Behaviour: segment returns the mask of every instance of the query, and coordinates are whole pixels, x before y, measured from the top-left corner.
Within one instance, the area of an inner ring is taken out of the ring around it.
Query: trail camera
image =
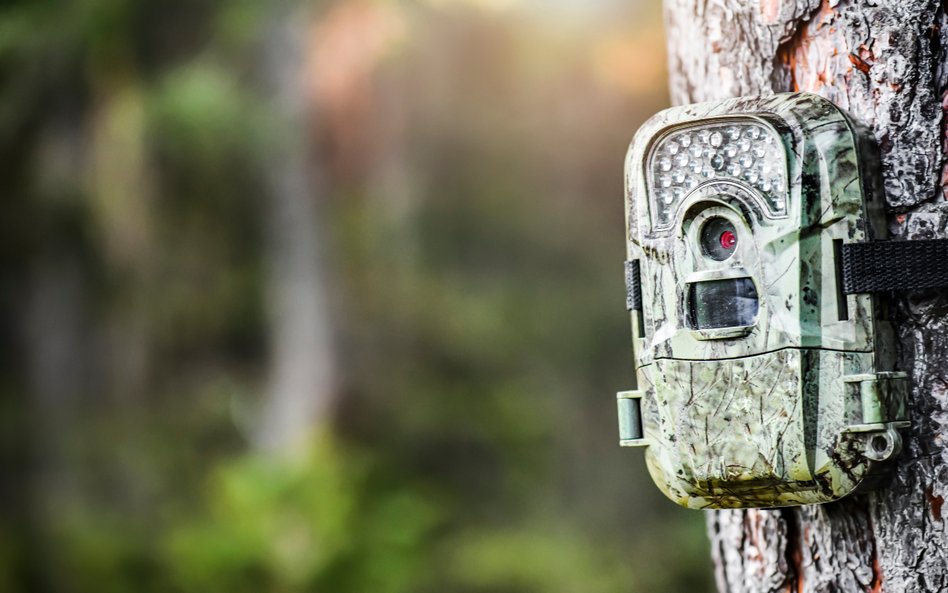
[[[901,449],[900,429],[907,426],[905,374],[894,372],[893,338],[884,302],[853,268],[877,261],[865,252],[887,235],[871,146],[846,115],[827,100],[808,94],[780,94],[671,108],[652,117],[637,133],[626,158],[627,290],[632,322],[636,388],[618,395],[621,445],[645,447],[647,466],[658,487],[673,501],[690,508],[774,507],[830,502],[872,484]]]

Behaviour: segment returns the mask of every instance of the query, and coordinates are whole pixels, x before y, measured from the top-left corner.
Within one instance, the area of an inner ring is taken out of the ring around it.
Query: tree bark
[[[931,0],[665,0],[673,103],[686,103],[782,91],[809,91],[831,99],[871,131],[881,148],[882,170],[893,240],[948,237],[946,133],[942,114],[948,106],[946,79],[948,39],[944,6]],[[718,588],[722,592],[923,592],[948,590],[948,540],[944,520],[944,501],[948,487],[948,449],[944,440],[948,418],[948,291],[926,291],[893,297],[894,317],[900,344],[899,368],[909,373],[912,428],[907,432],[904,450],[889,480],[879,490],[826,505],[776,510],[713,511],[707,514]]]

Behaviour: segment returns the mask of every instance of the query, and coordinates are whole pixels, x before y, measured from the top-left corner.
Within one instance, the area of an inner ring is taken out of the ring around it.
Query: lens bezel
[[[699,231],[698,240],[701,253],[712,260],[722,262],[731,258],[737,250],[740,240],[737,229],[734,223],[723,216],[715,215],[704,221]],[[734,239],[731,247],[724,247],[723,238],[726,233],[730,233]]]

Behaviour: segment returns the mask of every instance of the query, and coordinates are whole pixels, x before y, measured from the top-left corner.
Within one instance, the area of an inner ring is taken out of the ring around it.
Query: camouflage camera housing
[[[905,374],[894,372],[894,343],[884,300],[872,294],[844,294],[839,256],[842,244],[886,238],[886,228],[872,145],[841,110],[825,99],[811,94],[779,94],[670,108],[650,118],[637,133],[626,156],[627,279],[637,388],[618,394],[621,445],[644,446],[648,469],[658,487],[674,502],[689,508],[749,508],[826,503],[873,484],[901,448],[900,429],[907,426]]]

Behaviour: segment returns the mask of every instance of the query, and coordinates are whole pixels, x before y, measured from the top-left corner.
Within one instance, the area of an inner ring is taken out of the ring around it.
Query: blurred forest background
[[[577,593],[710,591],[711,573],[701,514],[679,510],[650,485],[640,453],[617,447],[614,394],[632,381],[623,279],[622,159],[637,125],[667,102],[660,6],[648,0],[164,0],[8,0],[0,4],[0,165],[4,210],[0,220],[0,455],[0,591],[78,592]]]

